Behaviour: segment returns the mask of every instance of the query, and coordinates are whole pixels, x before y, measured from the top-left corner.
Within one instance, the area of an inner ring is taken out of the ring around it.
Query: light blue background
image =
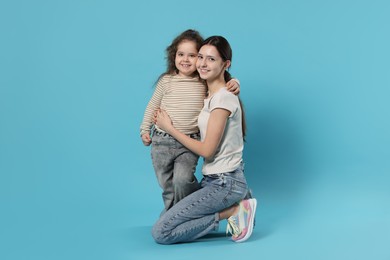
[[[117,0],[43,1],[16,0],[0,2],[0,259],[242,259],[390,259],[390,151],[389,99],[390,95],[390,3],[384,0],[349,0],[311,1],[307,0],[211,1],[121,1]],[[259,203],[256,228],[250,242],[236,245],[224,237],[224,226],[217,235],[207,238],[211,242],[164,246],[154,244],[149,231],[162,208],[160,192],[153,172],[148,148],[143,146],[139,137],[139,127],[145,107],[153,92],[153,83],[165,69],[164,50],[176,35],[188,28],[198,29],[205,37],[217,34],[225,36],[230,42],[234,52],[232,74],[241,80],[242,98],[247,111],[248,135],[245,153],[246,174]]]

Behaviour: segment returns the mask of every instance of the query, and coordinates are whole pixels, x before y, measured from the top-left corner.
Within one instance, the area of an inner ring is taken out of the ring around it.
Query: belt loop
[[[220,175],[222,179],[223,185],[226,185],[226,178],[223,172],[221,175]]]

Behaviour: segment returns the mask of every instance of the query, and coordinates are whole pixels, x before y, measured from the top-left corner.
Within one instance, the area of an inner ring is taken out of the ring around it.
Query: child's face
[[[210,45],[203,45],[199,51],[197,63],[197,67],[200,77],[203,79],[210,81],[220,78],[223,79],[224,70],[230,66],[230,61],[226,61],[224,62],[220,55],[218,51],[214,46]]]
[[[196,70],[196,64],[198,52],[196,46],[195,42],[186,40],[185,40],[180,43],[179,43],[175,58],[175,65],[179,72],[178,74],[182,76],[188,77],[193,75],[193,74]]]

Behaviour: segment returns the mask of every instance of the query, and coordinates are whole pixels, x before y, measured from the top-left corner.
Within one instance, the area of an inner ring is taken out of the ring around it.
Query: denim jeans
[[[239,168],[232,172],[219,174],[215,174],[210,176],[204,176],[201,182],[201,188],[183,199],[164,214],[160,216],[160,218],[153,227],[152,231],[152,235],[156,242],[162,244],[169,244],[192,241],[205,235],[213,231],[217,231],[219,226],[219,212],[237,203],[244,198],[248,190],[244,172],[243,163]]]
[[[199,188],[199,183],[194,174],[197,166],[199,156],[189,150],[171,136],[168,134],[162,132],[154,131],[152,139],[152,143],[151,154],[153,165],[158,182],[163,191],[162,195],[164,203],[164,212],[170,208],[179,201]],[[195,139],[199,139],[199,134],[192,134],[191,137]]]

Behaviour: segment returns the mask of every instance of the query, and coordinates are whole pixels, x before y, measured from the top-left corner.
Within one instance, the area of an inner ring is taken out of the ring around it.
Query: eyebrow
[[[177,53],[184,53],[197,55],[199,54],[195,52],[188,52],[188,53],[184,51],[177,51]]]
[[[206,55],[208,56],[201,55],[204,56],[206,58],[211,58],[216,59],[216,56]]]

